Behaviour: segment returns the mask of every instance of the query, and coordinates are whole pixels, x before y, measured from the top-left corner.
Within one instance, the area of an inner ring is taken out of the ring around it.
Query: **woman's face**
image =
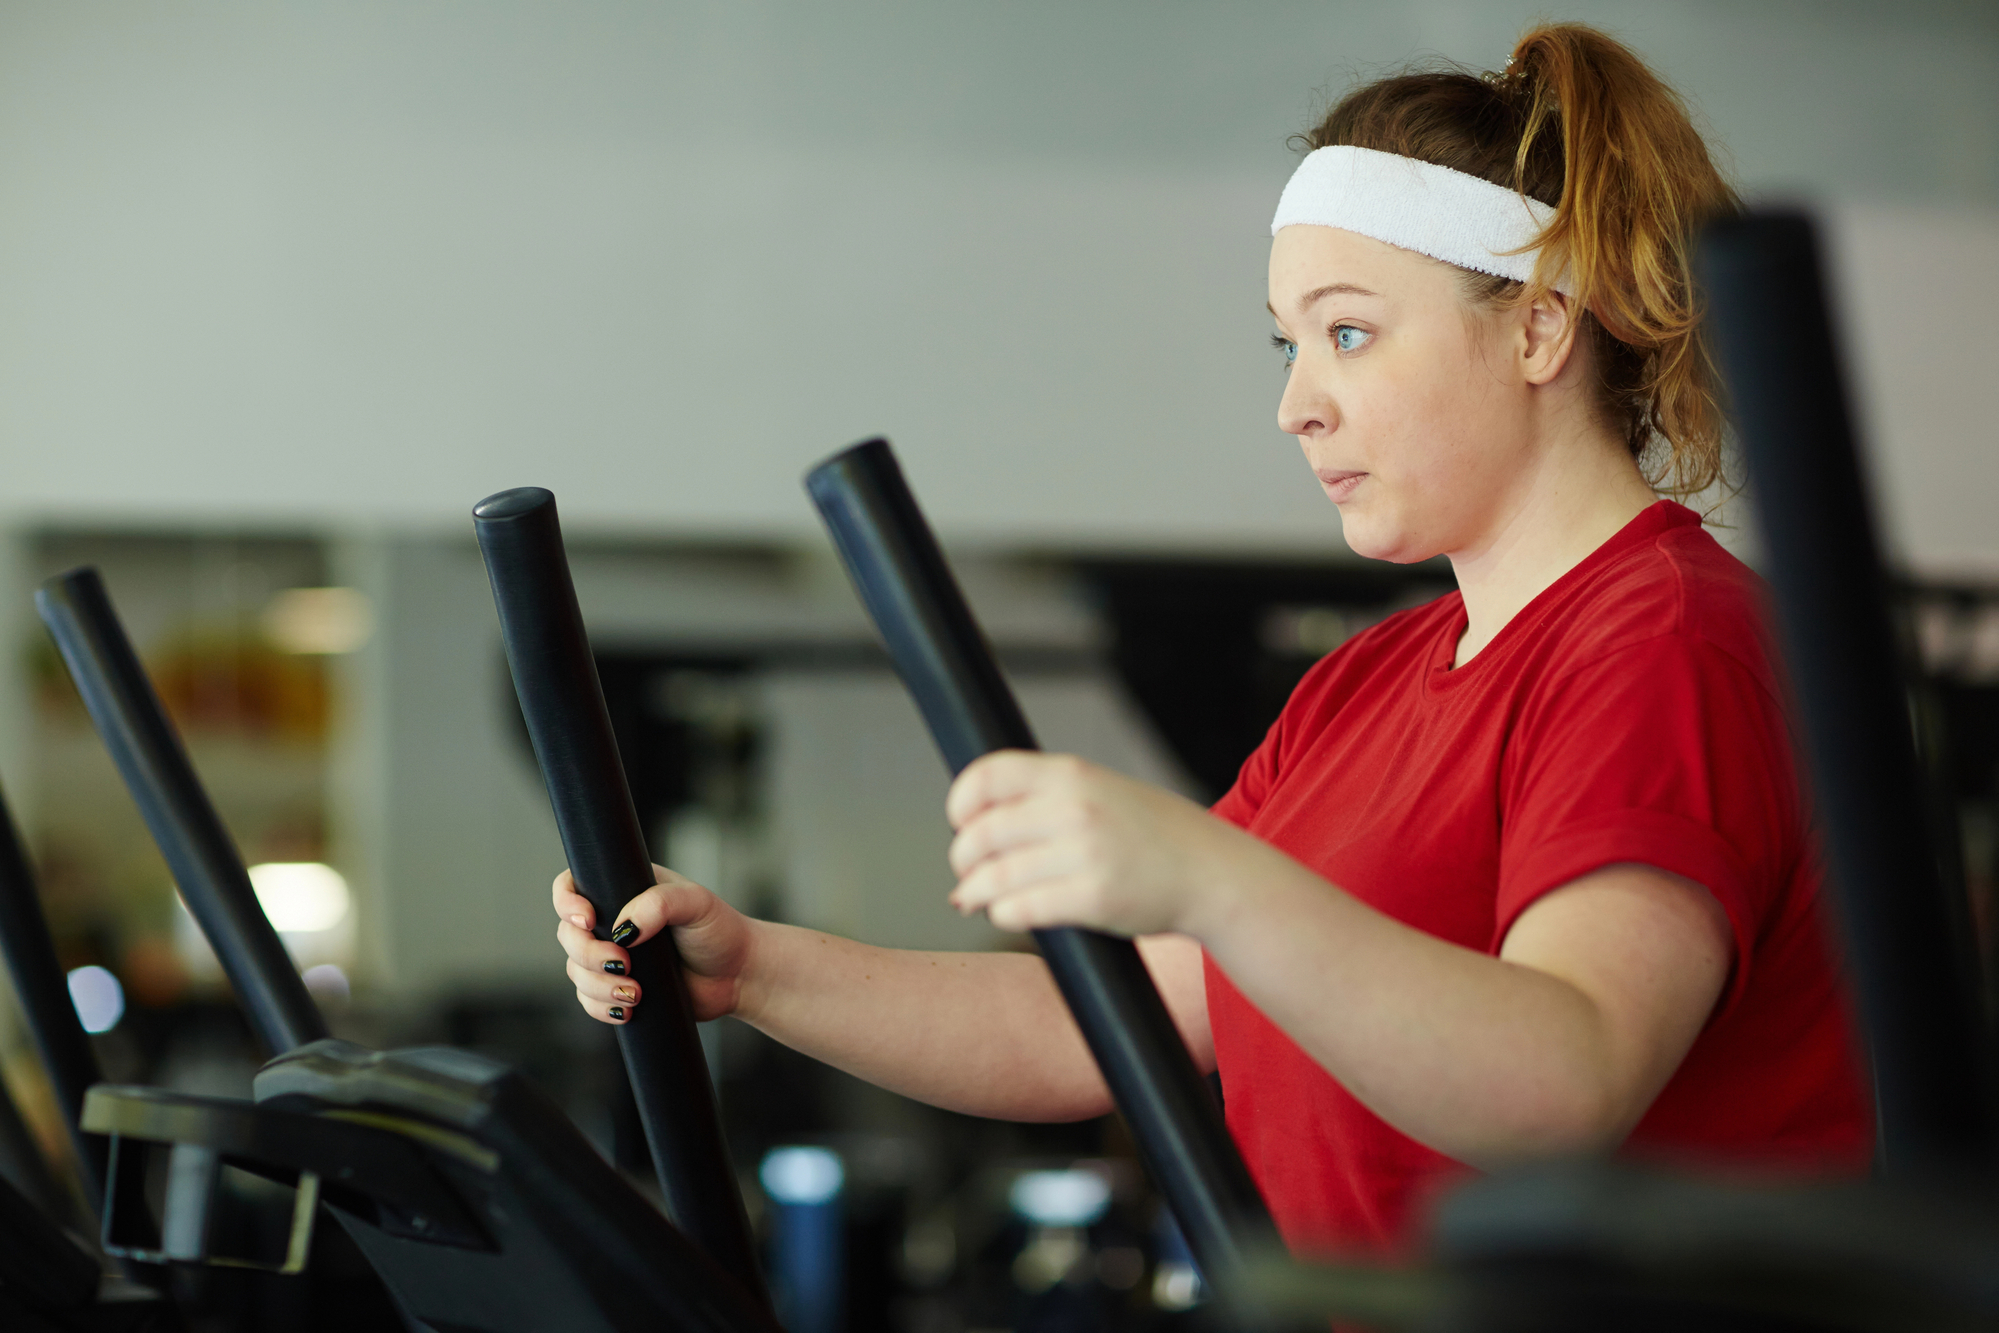
[[[1283,227],[1272,243],[1269,289],[1279,345],[1290,363],[1279,411],[1280,427],[1298,438],[1308,463],[1341,514],[1346,542],[1360,555],[1405,563],[1482,547],[1529,485],[1534,459],[1530,388],[1520,368],[1521,321],[1506,312],[1473,309],[1462,295],[1460,271],[1435,260],[1347,231],[1312,224]]]

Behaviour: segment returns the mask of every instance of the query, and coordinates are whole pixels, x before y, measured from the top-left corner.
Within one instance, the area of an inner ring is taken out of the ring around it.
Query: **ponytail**
[[[1530,303],[1562,283],[1583,313],[1577,335],[1593,353],[1598,411],[1663,493],[1686,498],[1722,480],[1723,419],[1712,365],[1704,347],[1691,271],[1692,245],[1703,222],[1739,208],[1737,196],[1715,166],[1681,99],[1627,48],[1587,25],[1537,26],[1520,39],[1504,71],[1480,76],[1461,69],[1419,70],[1381,80],[1350,92],[1301,142],[1308,149],[1345,143],[1425,160],[1508,186],[1557,210],[1540,238],[1537,268],[1527,284],[1466,273],[1473,299],[1500,304]]]

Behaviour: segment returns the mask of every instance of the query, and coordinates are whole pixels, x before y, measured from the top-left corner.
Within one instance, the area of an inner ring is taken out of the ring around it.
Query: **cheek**
[[[1350,463],[1391,481],[1418,481],[1448,464],[1449,456],[1458,451],[1457,436],[1461,428],[1462,406],[1452,386],[1440,382],[1433,365],[1389,363],[1381,364],[1342,394],[1344,440],[1334,440],[1349,450]]]
[[[1384,377],[1384,434],[1394,440],[1394,458],[1399,470],[1432,481],[1467,480],[1481,470],[1497,419],[1490,378],[1461,357],[1441,357],[1403,373]]]

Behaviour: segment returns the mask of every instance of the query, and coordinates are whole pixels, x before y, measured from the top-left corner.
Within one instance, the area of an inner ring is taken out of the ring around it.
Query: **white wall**
[[[1845,361],[1855,388],[1857,415],[1871,447],[1878,516],[1900,560],[1927,577],[1999,579],[1999,413],[1993,394],[1999,353],[1999,213],[1854,203],[1833,213],[1827,237],[1836,272]]]
[[[562,979],[547,884],[563,862],[550,808],[531,766],[514,750],[503,710],[505,679],[492,600],[477,549],[471,543],[353,537],[340,546],[336,572],[374,599],[378,632],[346,666],[351,673],[347,706],[335,744],[330,819],[333,858],[352,879],[361,910],[360,981],[404,991],[435,994],[537,978],[558,990]]]
[[[0,9],[0,515],[416,525],[460,531],[470,502],[506,484],[556,487],[573,523],[647,534],[808,534],[795,476],[808,461],[864,433],[891,432],[942,527],[960,537],[1082,545],[1324,548],[1338,543],[1327,511],[1271,422],[1277,381],[1260,312],[1265,220],[1291,159],[1282,142],[1324,90],[1428,50],[1495,65],[1540,0],[1406,3],[813,4],[486,0],[300,4],[17,0]],[[1999,10],[1932,0],[1887,6],[1837,0],[1576,0],[1561,11],[1624,33],[1701,107],[1751,187],[1983,216],[1999,201]],[[1950,493],[1990,492],[1994,451],[1966,447],[1986,425],[1982,400],[1953,377],[1907,422],[1920,447],[1950,447]],[[1858,369],[1893,387],[1951,354],[1984,365],[1999,351],[1989,318],[1967,329],[1911,318],[1906,337]],[[1939,255],[1906,245],[1882,281],[1937,283]],[[1959,259],[1990,279],[1994,249],[1970,246]]]

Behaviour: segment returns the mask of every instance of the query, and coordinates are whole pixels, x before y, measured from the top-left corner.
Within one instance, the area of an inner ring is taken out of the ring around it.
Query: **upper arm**
[[[1608,1089],[1625,1131],[1635,1125],[1675,1071],[1714,1010],[1728,981],[1734,950],[1732,927],[1719,901],[1702,885],[1645,864],[1608,865],[1547,893],[1523,910],[1502,940],[1500,959],[1546,973],[1570,984],[1592,1003],[1598,1017]]]
[[[1202,946],[1191,937],[1180,935],[1151,935],[1135,940],[1141,955],[1199,1069],[1207,1073],[1215,1068],[1214,1046],[1208,1019]]]

